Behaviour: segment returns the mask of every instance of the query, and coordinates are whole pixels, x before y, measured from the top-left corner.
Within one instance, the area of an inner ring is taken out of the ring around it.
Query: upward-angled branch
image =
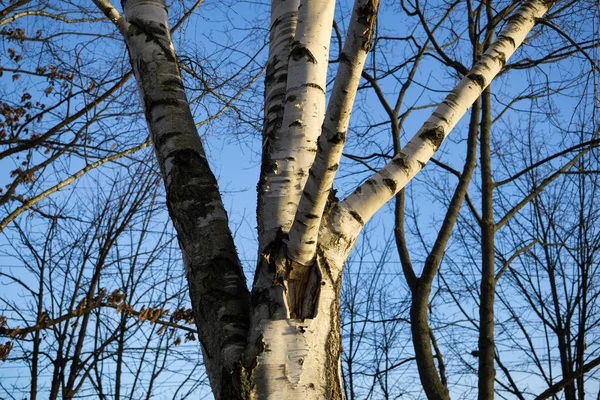
[[[318,142],[317,154],[312,166],[298,207],[293,225],[289,233],[288,256],[300,264],[309,264],[315,255],[318,231],[322,216],[342,153],[349,121],[361,74],[370,47],[378,8],[380,0],[356,0],[343,49],[340,55],[340,63]]]
[[[91,170],[96,168],[104,164],[136,152],[148,146],[150,142],[146,141],[139,145],[106,157],[89,164],[72,175],[37,195],[24,201],[23,204],[14,210],[0,221],[0,233],[12,221],[22,213],[26,211],[45,198],[66,186],[70,185],[71,183]]]
[[[570,376],[564,378],[551,386],[546,390],[537,396],[534,400],[544,400],[554,396],[564,389],[568,385],[575,381],[578,378],[582,376],[596,367],[600,365],[600,357],[596,357]]]
[[[497,74],[535,25],[537,19],[544,15],[554,1],[531,0],[524,3],[509,20],[508,25],[499,33],[498,38],[469,72],[451,92],[398,155],[380,171],[360,186],[341,203],[341,207],[353,216],[359,225],[363,225],[380,208],[410,181],[425,165],[440,146],[451,130]]]
[[[569,169],[584,155],[594,148],[594,144],[584,149],[561,167],[561,168],[545,179],[537,186],[524,198],[506,213],[495,226],[495,230],[499,229],[503,226],[520,210],[527,204],[541,193],[546,187]]]

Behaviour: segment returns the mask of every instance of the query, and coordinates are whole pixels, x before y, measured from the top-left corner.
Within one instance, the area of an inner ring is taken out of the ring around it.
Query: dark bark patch
[[[154,109],[155,108],[161,106],[166,106],[180,107],[181,103],[178,99],[172,98],[164,98],[162,99],[154,100],[146,99],[144,103],[144,109],[147,117],[150,121],[152,119],[148,118]]]
[[[303,197],[307,198],[309,201],[313,201],[312,197],[305,189],[303,192]]]
[[[516,48],[516,43],[514,39],[512,37],[504,35],[501,35],[497,38],[501,41],[506,41],[510,43],[513,48]]]
[[[508,18],[507,22],[510,24],[521,24],[525,22],[526,22],[527,19],[522,15],[520,14],[515,14]]]
[[[314,214],[307,214],[306,213],[305,218],[310,219],[318,219],[319,217],[318,215]]]
[[[448,121],[446,117],[444,115],[437,112],[434,112],[433,115],[439,119],[447,123],[448,123]]]
[[[113,7],[107,6],[103,11],[106,16],[110,19],[112,20],[111,12],[115,9]]]
[[[333,171],[331,172],[337,171],[337,170],[339,166],[340,165],[336,163],[331,166],[327,168],[327,171]]]
[[[290,126],[288,127],[301,126],[302,126],[302,124],[300,120],[296,120],[294,121],[288,125]]]
[[[387,178],[383,179],[383,181],[384,184],[393,194],[396,193],[397,184],[396,184],[395,180]]]
[[[297,96],[293,95],[291,95],[287,97],[286,102],[294,102],[297,98]]]
[[[283,113],[284,108],[281,104],[277,104],[272,106],[267,110],[267,114],[276,113]]]
[[[270,83],[274,80],[275,76],[276,69],[276,65],[278,61],[276,57],[275,57],[267,64],[266,68],[265,77],[264,83],[265,87],[268,87]]]
[[[496,56],[491,56],[491,59],[496,62],[502,67],[506,64],[507,58],[506,59],[506,54],[498,51]]]
[[[340,385],[339,366],[339,362],[342,352],[340,329],[339,303],[341,283],[339,279],[333,282],[336,293],[335,299],[332,303],[330,310],[330,330],[327,337],[325,349],[326,357],[326,369],[325,373],[326,377],[327,399],[343,399],[342,387]],[[325,261],[325,268],[329,267]]]
[[[426,164],[423,162],[419,160],[417,161],[420,167],[420,169],[423,169],[424,168]]]
[[[393,164],[399,168],[408,171],[409,167],[409,166],[404,159],[404,158],[399,155],[397,155],[392,161]]]
[[[337,132],[327,141],[334,144],[339,144],[345,141],[346,135],[346,131],[339,131],[341,132]]]
[[[180,89],[183,89],[183,85],[180,79],[178,78],[170,78],[163,81],[163,85],[166,86],[174,86]]]
[[[482,75],[478,74],[470,74],[466,76],[473,82],[477,84],[481,89],[485,88],[486,84],[485,79]]]
[[[167,202],[171,216],[184,232],[178,231],[179,235],[184,234],[194,235],[196,229],[195,224],[197,219],[205,217],[215,210],[215,201],[219,201],[219,194],[214,176],[210,170],[207,161],[196,151],[189,148],[170,152],[165,158],[171,159],[172,169],[169,173],[170,183],[167,188]],[[193,202],[193,206],[182,204],[190,201]]]
[[[307,47],[302,44],[302,43],[298,41],[294,41],[291,45],[291,49],[290,56],[294,61],[298,61],[303,58],[306,58],[307,61],[317,65],[317,60]]]
[[[349,212],[352,217],[362,225],[364,225],[364,222],[361,216],[357,212],[352,210],[352,211]]]
[[[440,126],[436,126],[436,127],[426,130],[418,136],[425,141],[427,141],[433,146],[434,150],[438,149],[445,137],[444,134],[444,128]]]

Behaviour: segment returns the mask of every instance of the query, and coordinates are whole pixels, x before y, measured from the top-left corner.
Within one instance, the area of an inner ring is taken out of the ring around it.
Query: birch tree
[[[342,398],[340,375],[339,295],[343,266],[365,223],[424,167],[459,120],[475,102],[554,1],[530,0],[516,8],[500,33],[405,146],[382,168],[343,199],[337,199],[331,189],[340,161],[354,99],[368,51],[371,46],[379,3],[375,0],[355,0],[332,91],[326,99],[327,70],[335,1],[274,0],[271,4],[270,42],[266,76],[261,176],[258,185],[258,260],[251,290],[247,286],[221,197],[190,111],[168,25],[167,7],[162,0],[124,0],[122,13],[106,0],[93,1],[114,24],[126,43],[158,164],[164,181],[170,217],[176,229],[188,279],[191,300],[208,375],[215,398]],[[417,313],[413,317],[412,324],[426,324]],[[429,398],[439,398],[430,387],[424,385]]]

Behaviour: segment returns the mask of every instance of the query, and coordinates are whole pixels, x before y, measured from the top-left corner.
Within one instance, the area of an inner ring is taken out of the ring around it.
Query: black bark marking
[[[333,165],[328,168],[327,167],[327,171],[337,171],[339,165],[337,163]]]
[[[314,214],[305,214],[305,218],[310,219],[318,219],[319,217],[318,215]]]
[[[437,112],[434,112],[433,115],[439,119],[447,123],[448,123],[448,121],[446,117],[444,115]]]
[[[114,9],[114,8],[110,6],[106,6],[108,7],[104,8],[103,12],[111,21],[112,19],[111,13]]]
[[[166,86],[175,86],[180,89],[183,89],[183,84],[179,78],[169,78],[169,79],[164,80],[162,84]]]
[[[512,46],[514,48],[516,48],[516,43],[514,39],[512,37],[504,35],[501,35],[497,38],[501,41],[505,41],[509,42]]]
[[[151,120],[150,116],[154,108],[161,106],[167,106],[180,107],[181,103],[178,99],[172,98],[162,98],[164,99],[153,100],[146,98],[144,106],[145,113],[148,120]]]
[[[486,84],[485,79],[482,75],[478,74],[470,74],[466,76],[468,78],[475,83],[482,89],[485,88]]]
[[[408,172],[409,166],[406,162],[401,156],[397,155],[392,161],[393,164],[401,169],[407,170]]]
[[[312,196],[305,190],[303,192],[303,196],[307,199],[312,202],[313,200]]]
[[[190,149],[175,150],[164,157],[171,160],[172,168],[169,172],[170,182],[167,188],[167,203],[170,215],[177,221],[179,234],[193,235],[196,230],[196,219],[204,218],[214,211],[216,204],[220,202],[216,181],[209,168],[207,161],[197,151]],[[193,206],[183,203],[193,202]],[[184,214],[186,218],[176,218]]]
[[[175,55],[169,46],[170,44],[170,38],[166,29],[141,20],[131,19],[127,21],[130,23],[129,34],[133,36],[144,34],[146,42],[153,42],[161,48],[166,59],[171,62],[176,62]]]
[[[352,211],[349,212],[352,217],[362,225],[364,225],[364,222],[362,218],[357,212],[352,210]]]
[[[305,83],[300,86],[305,87],[309,87],[317,89],[324,93],[325,93],[325,91],[320,85],[313,83]]]
[[[329,140],[328,138],[328,142],[335,144],[339,144],[345,141],[346,136],[346,132],[344,131],[339,131],[341,132],[336,132]]]
[[[508,18],[507,22],[510,24],[521,24],[526,22],[528,20],[523,15],[519,14],[515,14]]]
[[[420,167],[420,169],[423,169],[426,165],[427,164],[419,160],[417,160],[418,163]]]
[[[281,104],[277,104],[272,106],[268,109],[267,114],[283,112],[284,108]]]
[[[265,87],[269,86],[269,85],[273,80],[275,77],[276,69],[276,65],[278,61],[276,57],[272,57],[274,58],[267,64],[264,83]]]
[[[313,54],[299,41],[294,41],[291,45],[291,49],[290,56],[294,61],[298,61],[303,58],[305,58],[310,62],[317,65],[317,61]]]
[[[490,56],[490,57],[493,61],[498,62],[501,67],[505,67],[504,66],[507,60],[506,55],[507,54],[497,51],[497,55],[495,56]]]
[[[394,195],[396,192],[397,185],[395,181],[395,180],[387,178],[386,178],[382,180],[384,184]]]
[[[436,127],[426,130],[418,136],[422,139],[429,142],[434,148],[434,150],[437,150],[443,141],[445,137],[444,132],[444,128],[440,126],[436,126]]]
[[[302,124],[300,120],[296,120],[291,123],[290,123],[288,127],[301,126],[302,126]]]

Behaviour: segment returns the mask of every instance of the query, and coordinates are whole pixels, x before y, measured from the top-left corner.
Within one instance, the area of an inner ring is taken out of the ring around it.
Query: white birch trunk
[[[261,178],[258,184],[258,205],[257,210],[259,242],[258,253],[262,253],[266,246],[274,240],[282,222],[277,218],[278,214],[279,203],[270,186],[277,173],[277,161],[272,157],[273,149],[282,147],[286,137],[280,135],[283,118],[288,72],[289,58],[291,51],[291,45],[296,32],[297,19],[300,0],[272,0],[271,5],[271,15],[270,42],[265,81],[265,92],[263,138],[263,149],[261,171]]]
[[[294,218],[298,202],[316,152],[317,142],[324,116],[325,106],[325,92],[330,40],[335,2],[331,0],[304,0],[298,11],[298,20],[294,40],[291,45],[284,105],[284,115],[278,138],[270,146],[270,157],[272,161],[272,173],[266,175],[263,195],[266,201],[273,202],[272,215],[264,215],[271,222],[266,225],[267,229],[288,231]]]
[[[540,0],[532,0],[524,3],[509,20],[507,26],[502,30],[497,39],[454,89],[448,95],[404,148],[385,167],[359,187],[341,203],[341,207],[351,213],[359,223],[364,224],[378,210],[399,191],[424,167],[459,120],[499,72],[509,58],[522,43],[528,33],[535,25],[536,19],[542,17],[553,2]]]

